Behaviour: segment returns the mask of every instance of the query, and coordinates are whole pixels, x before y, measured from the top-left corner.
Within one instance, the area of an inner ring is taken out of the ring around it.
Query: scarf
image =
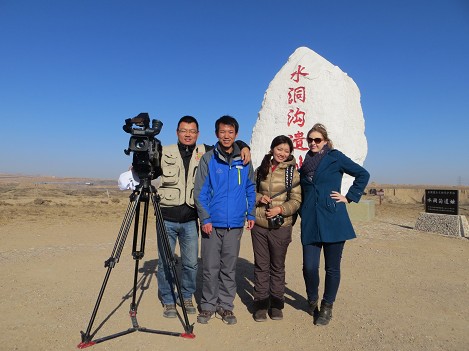
[[[325,144],[321,151],[315,154],[310,150],[306,153],[305,160],[301,168],[301,173],[305,175],[307,177],[312,180],[317,169],[322,159],[327,153],[330,149],[328,144]]]

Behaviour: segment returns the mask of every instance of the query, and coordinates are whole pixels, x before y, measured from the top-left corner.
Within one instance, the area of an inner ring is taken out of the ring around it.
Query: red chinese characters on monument
[[[300,101],[304,103],[305,101],[306,96],[305,95],[305,87],[299,87],[295,88],[289,88],[288,97],[288,104],[291,104],[296,103]]]
[[[302,71],[306,68],[298,64],[297,70],[295,72],[291,73],[291,80],[295,81],[297,84],[299,81],[301,76],[306,76],[310,74]]]
[[[306,144],[306,139],[303,132],[302,131],[298,131],[294,134],[289,136],[293,143],[294,149],[305,151],[309,150],[307,143]]]
[[[292,105],[287,114],[287,126],[295,125],[300,128],[305,126],[306,114],[301,108],[301,104],[304,104],[306,100],[306,89],[304,86],[288,87],[289,91],[287,96],[289,105]],[[294,134],[289,136],[293,143],[295,150],[305,151],[309,150],[303,131],[299,130]],[[298,65],[295,71],[290,74],[290,79],[296,83],[299,83],[302,78],[308,76],[309,74],[304,66]],[[300,155],[298,159],[298,167],[301,167],[304,158]]]
[[[303,127],[305,122],[305,112],[301,111],[297,106],[296,111],[292,109],[291,108],[288,114],[288,120],[287,125],[289,126],[293,123],[298,125],[299,127]]]
[[[302,155],[299,155],[297,162],[297,169],[300,169],[302,167],[303,163],[303,159]]]

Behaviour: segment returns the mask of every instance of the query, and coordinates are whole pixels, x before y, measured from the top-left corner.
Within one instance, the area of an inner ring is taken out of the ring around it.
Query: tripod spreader
[[[132,255],[135,260],[139,260],[143,258],[144,256],[144,252],[138,251],[137,252],[133,252]]]
[[[109,259],[105,261],[104,266],[105,267],[109,267],[113,268],[116,264],[117,263],[115,258],[114,257],[110,257]]]

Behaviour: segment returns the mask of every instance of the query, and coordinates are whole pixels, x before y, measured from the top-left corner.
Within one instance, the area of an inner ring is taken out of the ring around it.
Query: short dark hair
[[[218,135],[219,127],[219,125],[222,124],[233,126],[235,128],[235,132],[238,133],[239,127],[239,125],[237,121],[234,117],[227,115],[225,115],[221,117],[215,122],[215,131]]]
[[[199,130],[199,126],[198,122],[195,117],[187,115],[182,117],[181,117],[179,121],[177,127],[177,131],[179,128],[180,124],[184,122],[187,123],[195,123],[197,128],[197,130]]]

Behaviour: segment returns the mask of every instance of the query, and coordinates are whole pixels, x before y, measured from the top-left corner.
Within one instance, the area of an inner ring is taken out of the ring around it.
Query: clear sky
[[[176,122],[185,114],[197,116],[201,129],[200,141],[211,144],[215,141],[214,121],[223,114],[231,114],[239,120],[241,127],[239,137],[249,143],[267,86],[297,47],[307,46],[347,73],[359,86],[369,150],[364,166],[371,172],[371,181],[399,184],[469,185],[469,0],[400,0],[390,1],[368,0],[301,0],[170,0],[0,0],[0,173],[16,173],[64,176],[115,178],[129,166],[131,158],[123,153],[130,136],[121,129],[125,119],[144,111],[165,124],[158,138],[165,144],[175,143]]]

